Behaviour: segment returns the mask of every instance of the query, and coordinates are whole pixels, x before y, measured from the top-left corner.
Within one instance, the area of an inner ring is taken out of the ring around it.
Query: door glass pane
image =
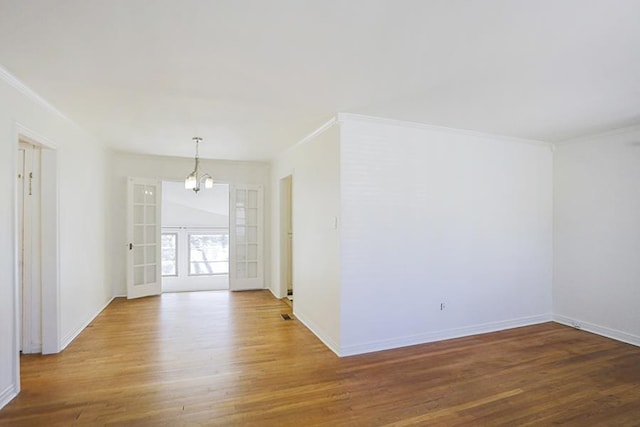
[[[249,278],[253,278],[257,277],[257,262],[249,262],[248,265],[247,277]]]
[[[144,271],[145,267],[143,266],[139,266],[141,267],[134,267],[134,285],[137,285],[144,284]]]
[[[145,191],[145,202],[148,204],[156,204],[155,190],[155,186],[146,186]]]
[[[142,224],[144,221],[144,206],[134,206],[134,224]]]
[[[147,206],[145,209],[146,215],[146,219],[145,217],[146,224],[155,224],[156,220],[156,210],[155,206]]]
[[[143,244],[144,242],[144,226],[139,225],[135,225],[137,226],[134,226],[134,232],[133,243],[136,244]]]
[[[257,225],[257,209],[248,209],[247,212],[247,224],[250,225]]]
[[[246,204],[246,191],[244,190],[236,190],[236,207],[244,207]]]
[[[255,190],[249,190],[247,191],[248,195],[248,199],[247,206],[251,208],[257,208],[258,206],[257,199],[258,201],[258,192]]]
[[[144,264],[144,247],[142,246],[135,246],[133,249],[133,261],[134,265],[140,265]]]
[[[156,243],[156,227],[152,225],[153,226],[147,226],[146,228],[145,243],[149,244]]]
[[[237,278],[246,278],[246,263],[242,262],[238,262],[236,268],[236,274]]]
[[[245,231],[245,227],[243,226],[237,226],[236,229],[236,242],[239,244],[241,244],[245,242],[246,240]]]
[[[155,283],[156,281],[156,268],[155,263],[154,265],[150,265],[145,267],[146,269],[146,283]]]
[[[243,245],[238,245],[236,249],[236,257],[238,261],[245,261],[247,257],[247,252],[246,245],[242,244]]]
[[[151,245],[146,247],[145,252],[146,250],[145,263],[147,264],[156,263],[156,245]]]
[[[236,211],[236,224],[239,225],[245,225],[246,223],[245,216],[246,216],[244,208],[237,208]]]
[[[253,226],[249,226],[248,228],[247,226],[247,241],[253,243],[257,242],[257,227]]]
[[[134,195],[134,203],[144,203],[145,199],[145,190],[144,186],[145,185],[135,184],[133,189]]]
[[[253,261],[257,261],[258,255],[257,244],[251,244],[247,245],[247,247],[248,251],[247,252],[247,259]]]

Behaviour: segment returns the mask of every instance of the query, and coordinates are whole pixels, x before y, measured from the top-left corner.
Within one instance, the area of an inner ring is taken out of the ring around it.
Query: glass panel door
[[[263,191],[261,186],[236,185],[231,192],[231,246],[232,252],[230,272],[230,286],[231,290],[252,289],[259,289],[263,287],[263,264],[262,260],[263,248]]]
[[[128,225],[127,229],[129,238],[128,248],[127,291],[128,298],[134,298],[151,295],[161,294],[160,251],[161,247],[160,230],[160,183],[155,180],[151,180],[135,178],[128,178]]]

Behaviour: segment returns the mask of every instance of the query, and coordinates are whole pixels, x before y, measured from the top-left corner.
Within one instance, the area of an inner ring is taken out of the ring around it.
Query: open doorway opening
[[[294,294],[293,271],[293,243],[292,210],[292,175],[280,179],[280,239],[281,289],[285,290],[288,299],[293,302]]]
[[[184,183],[164,181],[162,187],[161,232],[162,292],[173,292],[220,290],[229,289],[229,184],[215,183],[212,189],[201,190],[198,194],[184,189]]]

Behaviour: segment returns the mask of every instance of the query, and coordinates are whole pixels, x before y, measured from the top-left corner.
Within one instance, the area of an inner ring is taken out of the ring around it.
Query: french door
[[[242,185],[231,185],[230,194],[230,259],[229,284],[232,291],[255,289],[260,289],[264,288],[263,263],[263,254],[264,250],[263,237],[264,233],[263,190],[262,186]]]
[[[156,180],[137,178],[128,178],[127,183],[128,210],[127,215],[127,298],[136,298],[158,294],[162,293],[161,271],[161,182]]]

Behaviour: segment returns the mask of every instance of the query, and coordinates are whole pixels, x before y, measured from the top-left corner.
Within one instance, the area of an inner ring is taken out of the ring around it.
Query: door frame
[[[280,260],[279,264],[280,276],[280,297],[288,297],[287,268],[290,272],[292,285],[293,290],[293,237],[292,237],[290,244],[287,227],[289,221],[293,235],[293,190],[294,182],[293,171],[289,174],[284,176],[279,179],[279,247]],[[289,196],[286,201],[284,195],[285,186],[289,180]],[[288,252],[291,249],[291,259]],[[289,244],[292,247],[289,249]]]
[[[19,301],[22,312],[20,330],[22,354],[40,353],[42,348],[41,289],[41,242],[40,223],[42,215],[40,204],[42,198],[40,189],[41,181],[41,173],[40,160],[42,148],[20,139],[18,151],[23,153],[21,166],[22,176],[21,186],[18,190],[19,203],[18,210],[18,230],[19,236],[18,241],[22,266],[18,273],[19,281]],[[34,300],[39,301],[34,306]]]
[[[41,152],[40,174],[41,180],[40,192],[41,196],[40,211],[47,214],[42,216],[40,224],[41,232],[40,244],[41,250],[40,274],[41,278],[41,312],[42,354],[58,353],[60,349],[59,256],[59,185],[57,161],[57,145],[47,138],[18,122],[14,122],[13,159],[13,238],[14,264],[13,268],[14,290],[13,301],[14,311],[13,340],[14,344],[13,377],[16,388],[16,393],[20,391],[20,360],[19,353],[21,337],[20,329],[22,310],[19,290],[21,285],[18,272],[18,239],[20,239],[18,213],[18,197],[17,160],[20,141],[26,142],[40,148]]]

